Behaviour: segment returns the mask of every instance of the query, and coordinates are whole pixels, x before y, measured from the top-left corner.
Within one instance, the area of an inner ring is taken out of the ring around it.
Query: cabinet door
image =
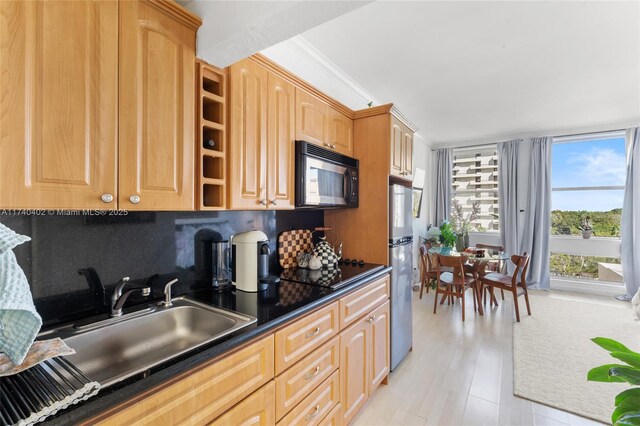
[[[275,424],[275,383],[272,381],[246,398],[209,425],[214,426],[227,426],[231,425],[238,426],[269,426]]]
[[[389,303],[388,301],[372,312],[368,319],[370,326],[371,348],[371,376],[370,389],[373,390],[386,378],[390,371],[390,322]]]
[[[333,109],[329,109],[329,134],[330,138],[329,140],[330,148],[342,154],[349,156],[353,156],[353,120],[352,120],[341,113]]]
[[[326,103],[301,89],[296,88],[296,139],[305,141],[319,145],[327,148],[329,143],[328,126],[328,119],[329,107]]]
[[[0,123],[0,208],[111,208],[116,209],[117,179],[116,173],[118,62],[118,2],[89,1],[57,2],[35,1],[0,1],[0,85],[2,89]],[[100,201],[103,194],[112,196],[112,202]]]
[[[403,169],[403,128],[402,124],[393,117],[391,119],[391,142],[390,159],[391,163],[390,166],[390,174],[398,177],[402,177]]]
[[[228,146],[230,156],[228,185],[229,207],[233,209],[266,209],[266,168],[267,126],[267,95],[268,71],[251,60],[246,59],[232,65],[229,72],[230,86],[230,138]]]
[[[267,197],[269,209],[294,209],[294,192],[295,126],[295,89],[292,84],[270,72],[268,78],[268,93],[267,130],[268,134],[267,157]]]
[[[370,350],[368,317],[365,317],[340,333],[340,370],[341,391],[340,400],[343,407],[343,413],[344,423],[348,424],[365,404],[369,395],[370,377],[370,369],[369,352]]]
[[[412,179],[413,161],[413,133],[407,129],[403,134],[403,168],[404,178],[410,180]]]
[[[119,207],[123,209],[142,210],[194,210],[194,137],[195,103],[194,98],[195,76],[195,30],[170,15],[154,3],[139,1],[124,1],[118,3],[120,8],[120,45],[119,140]]]

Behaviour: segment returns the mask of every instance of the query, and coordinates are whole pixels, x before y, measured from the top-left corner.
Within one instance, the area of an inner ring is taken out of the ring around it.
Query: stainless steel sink
[[[121,317],[82,326],[71,325],[42,334],[41,338],[61,337],[68,346],[76,350],[77,354],[66,357],[91,379],[106,387],[191,350],[225,336],[256,322],[256,318],[216,308],[182,297],[173,300],[173,306],[167,308],[153,305],[148,309]]]

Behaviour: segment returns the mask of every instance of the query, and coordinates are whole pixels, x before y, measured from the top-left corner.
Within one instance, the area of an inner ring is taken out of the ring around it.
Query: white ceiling
[[[450,145],[484,140],[495,140],[520,134],[551,133],[560,129],[591,129],[618,123],[640,122],[640,2],[501,1],[487,2],[379,1],[353,11],[303,33],[304,38],[382,103],[392,102],[418,127],[425,138],[436,145]]]
[[[198,32],[197,55],[211,64],[224,67],[266,48],[296,35],[345,13],[367,4],[369,1],[247,1],[196,0],[177,0],[184,6],[202,18],[203,24]]]

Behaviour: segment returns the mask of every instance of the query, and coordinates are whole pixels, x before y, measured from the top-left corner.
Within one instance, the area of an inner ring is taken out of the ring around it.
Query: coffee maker
[[[268,237],[262,231],[249,231],[234,235],[231,239],[231,257],[232,281],[237,290],[248,292],[256,292],[266,289],[264,278],[268,277],[269,256],[271,252],[269,245]]]

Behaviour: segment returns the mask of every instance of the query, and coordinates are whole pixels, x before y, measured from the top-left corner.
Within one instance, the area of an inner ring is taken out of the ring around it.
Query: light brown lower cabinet
[[[274,377],[274,348],[273,334],[240,350],[228,357],[196,371],[182,379],[156,391],[149,396],[124,407],[116,407],[103,415],[98,421],[90,421],[89,424],[122,425],[175,425],[184,424],[199,425],[209,423],[269,381]]]
[[[339,368],[340,359],[339,350],[339,340],[337,335],[335,337],[276,378],[276,417],[279,421],[289,411],[304,399],[308,393],[325,380],[335,371]]]
[[[254,425],[267,426],[275,424],[275,383],[272,381],[245,399],[209,425],[213,426],[250,426]]]
[[[374,389],[386,379],[390,370],[388,274],[307,315],[297,319],[271,334],[219,360],[196,369],[111,409],[83,424],[126,425],[275,425],[337,425],[348,424],[364,406]],[[339,326],[350,321],[349,327]]]
[[[278,423],[278,426],[289,425],[318,425],[333,409],[340,402],[340,388],[339,384],[340,380],[339,372],[336,371],[326,380],[314,390],[309,395]]]
[[[338,403],[334,408],[319,424],[321,426],[340,426],[343,424],[342,415],[342,404]]]
[[[375,309],[341,332],[340,337],[340,355],[341,395],[340,400],[343,406],[343,421],[347,425],[365,405],[371,392],[386,378],[390,369],[390,362],[389,349],[390,337],[389,302],[387,301],[382,305]]]

